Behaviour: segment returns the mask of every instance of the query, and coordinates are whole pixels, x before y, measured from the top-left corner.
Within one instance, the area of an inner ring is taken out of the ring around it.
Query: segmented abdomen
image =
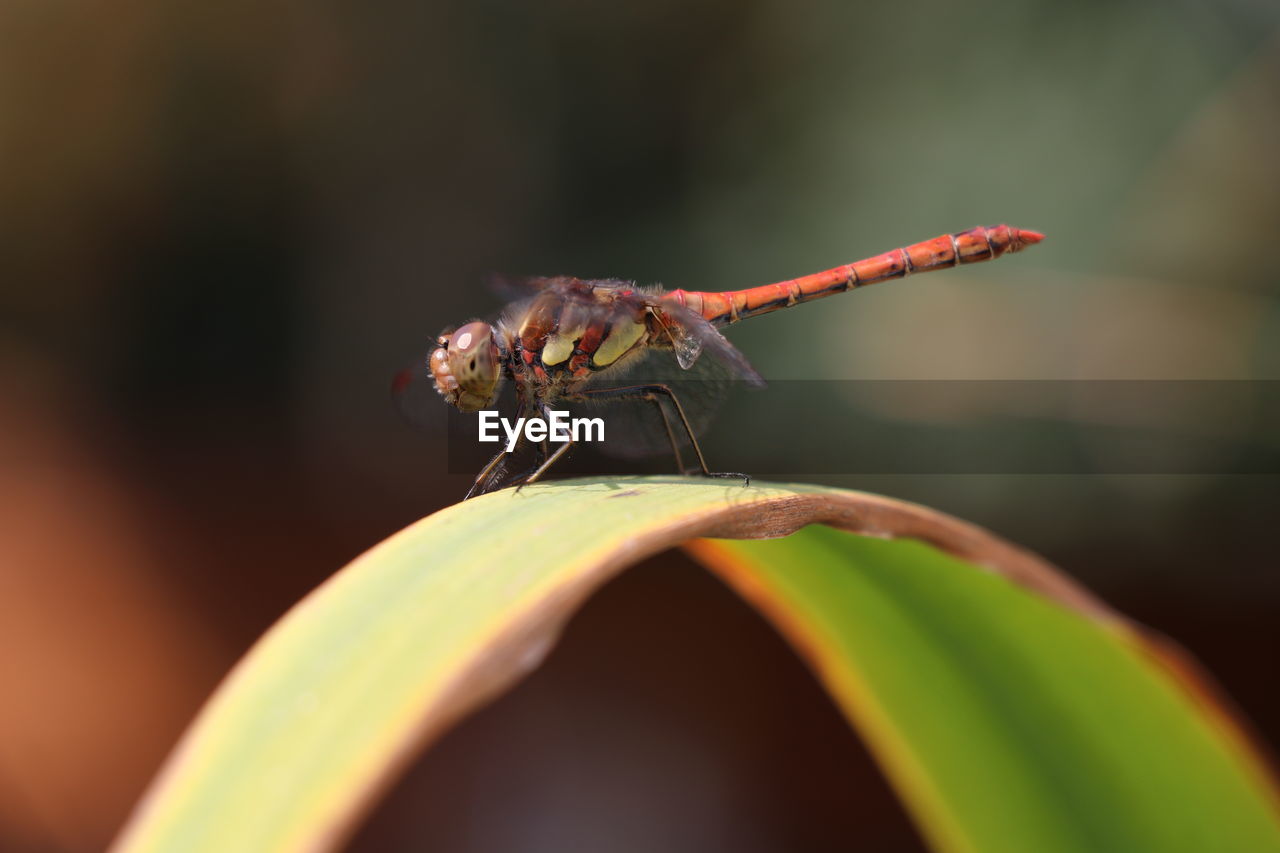
[[[735,291],[719,293],[674,290],[663,297],[698,312],[713,325],[726,325],[747,318],[892,278],[900,278],[914,272],[920,272],[989,260],[1039,242],[1044,236],[1036,232],[1000,225],[992,227],[978,227],[893,250],[883,254],[801,278]]]

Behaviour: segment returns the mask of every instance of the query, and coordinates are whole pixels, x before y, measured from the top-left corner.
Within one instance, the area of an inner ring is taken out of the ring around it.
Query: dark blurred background
[[[481,282],[489,271],[621,277],[693,289],[730,289],[804,274],[949,231],[1002,221],[1047,232],[1047,242],[1016,258],[876,288],[747,323],[731,335],[768,379],[1270,380],[1280,378],[1280,7],[1269,0],[1082,3],[547,2],[37,3],[0,3],[0,850],[92,851],[107,843],[183,727],[226,670],[291,603],[380,537],[459,498],[470,478],[446,470],[444,413],[423,428],[407,426],[388,399],[389,380],[443,327],[499,308]],[[684,557],[673,553],[635,568],[585,608],[543,670],[450,735],[410,774],[354,841],[355,850],[807,850],[856,839],[861,850],[918,849],[916,836],[860,746],[798,660],[752,612]],[[1125,611],[1183,642],[1205,661],[1272,745],[1280,741],[1280,699],[1274,677],[1280,591],[1272,545],[1280,488],[1275,475],[1195,474],[805,476],[923,502],[983,524],[1046,555]],[[729,421],[710,451],[721,467],[747,467],[754,448],[786,441],[787,418],[756,396],[762,422]],[[888,425],[938,427],[966,416],[940,404],[872,412]],[[838,432],[860,400],[821,400],[787,414]],[[1203,409],[1179,414],[1210,433],[1231,435],[1250,414]],[[1066,410],[1028,424],[1061,431],[1098,417]],[[1114,417],[1158,422],[1165,414],[1138,407]]]

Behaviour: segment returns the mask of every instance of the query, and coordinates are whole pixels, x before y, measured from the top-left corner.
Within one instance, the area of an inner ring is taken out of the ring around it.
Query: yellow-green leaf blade
[[[684,478],[624,478],[608,481],[570,481],[493,494],[446,509],[400,532],[347,566],[286,615],[239,664],[191,727],[116,845],[119,851],[327,850],[340,843],[370,803],[420,749],[456,720],[538,664],[563,622],[584,599],[612,575],[645,556],[700,536],[783,536],[813,521],[883,537],[909,536],[991,569],[1101,625],[1122,625],[1116,615],[1039,559],[975,527],[927,509],[876,496],[807,486],[751,486]]]
[[[1189,694],[1158,665],[1140,637],[1120,622],[1107,627],[917,542],[877,540],[814,527],[778,541],[700,543],[692,549],[772,619],[808,659],[851,721],[860,730],[935,847],[954,851],[1255,851],[1280,849],[1280,832],[1272,793],[1256,760],[1241,748],[1234,731],[1202,712]]]

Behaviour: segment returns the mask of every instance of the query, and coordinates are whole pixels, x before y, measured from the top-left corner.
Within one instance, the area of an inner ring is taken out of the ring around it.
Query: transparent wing
[[[392,380],[391,395],[396,408],[405,420],[417,427],[426,428],[444,422],[443,414],[446,405],[435,389],[434,382],[428,363],[431,353],[435,350],[433,346],[418,357],[408,366],[396,373]]]
[[[588,392],[634,386],[661,385],[669,388],[678,401],[695,435],[700,438],[710,428],[721,405],[731,394],[759,387],[758,383],[745,380],[737,370],[714,358],[699,359],[689,370],[681,367],[673,349],[653,348],[613,370],[595,374],[584,387]],[[605,442],[598,448],[614,457],[635,458],[671,453],[671,434],[678,448],[689,448],[689,441],[673,405],[660,394],[658,403],[641,400],[612,400],[569,403],[569,410],[577,417],[601,417],[605,425]],[[683,460],[687,466],[692,463],[692,457],[686,453]]]
[[[724,366],[730,373],[753,387],[764,387],[765,383],[743,354],[735,347],[710,323],[699,314],[673,302],[659,301],[658,306],[669,317],[668,328],[678,364],[686,370],[691,369],[703,353],[707,353]]]
[[[485,283],[490,291],[505,301],[512,301],[526,299],[545,289],[548,284],[556,280],[556,277],[543,277],[515,276],[499,273],[489,273],[485,278]]]
[[[514,301],[525,300],[547,290],[562,292],[572,291],[577,286],[588,285],[594,287],[616,289],[635,289],[635,283],[616,279],[584,280],[569,276],[515,276],[491,272],[485,279],[490,290],[506,301]]]
[[[657,312],[668,338],[653,342],[650,348],[613,369],[593,375],[584,388],[588,391],[659,384],[668,388],[679,402],[679,408],[660,394],[658,402],[639,400],[576,404],[589,417],[592,410],[606,421],[605,440],[601,450],[614,456],[633,457],[670,453],[672,438],[680,449],[690,446],[680,415],[682,411],[696,437],[708,430],[722,402],[737,389],[763,387],[764,381],[735,347],[701,316],[682,306],[662,300],[660,293],[638,291],[628,282],[592,281],[590,286],[624,288]]]
[[[416,428],[432,431],[443,429],[456,416],[462,420],[457,422],[469,422],[473,416],[458,412],[442,398],[436,389],[433,376],[429,366],[429,357],[438,348],[434,345],[413,360],[411,364],[397,372],[392,379],[390,392],[394,408],[403,420]],[[506,413],[514,412],[514,395],[509,383],[503,383],[503,387],[493,408]]]

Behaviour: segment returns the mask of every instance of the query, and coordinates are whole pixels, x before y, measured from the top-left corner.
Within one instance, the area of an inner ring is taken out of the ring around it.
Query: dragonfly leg
[[[665,409],[661,402],[656,396],[651,399],[659,413],[675,459],[677,468],[682,474],[687,474],[683,461],[682,454]]]
[[[659,397],[664,397],[671,402],[686,436],[697,459],[700,474],[707,478],[742,479],[744,486],[750,485],[750,475],[733,472],[714,472],[710,471],[683,408],[674,392],[668,386],[660,384],[646,384],[606,389],[593,389],[580,392],[573,396],[578,399],[607,400],[644,400],[653,401],[661,407]],[[668,434],[674,449],[676,444],[664,411],[663,419],[668,428]],[[677,449],[677,460],[679,465],[681,460]],[[686,473],[681,465],[681,474]]]
[[[557,447],[554,452],[550,450],[551,444],[549,439],[542,439],[538,445],[538,461],[534,466],[513,479],[512,483],[518,481],[516,485],[517,492],[524,486],[536,482],[546,470],[552,466],[560,457],[566,453],[573,442],[569,441]],[[537,408],[540,415],[546,420],[550,420],[549,407],[539,401]]]
[[[566,453],[573,444],[572,439],[558,446],[554,452],[544,458],[541,462],[532,472],[523,477],[517,487],[517,491],[525,485],[529,485],[535,482],[562,456]]]
[[[522,431],[510,453],[501,449],[484,467],[477,476],[471,488],[462,500],[498,490],[503,487],[504,480],[508,485],[514,481],[529,482],[522,476],[507,479],[505,459],[522,449],[527,441]],[[550,454],[548,441],[544,440],[537,445],[538,463],[533,470],[540,470],[547,466]],[[521,401],[516,417],[524,417],[531,405]],[[544,405],[537,404],[538,410],[545,419],[547,415]]]
[[[471,488],[465,496],[463,500],[498,490],[506,479],[506,460],[512,453],[519,452],[525,443],[525,438],[522,432],[517,439],[517,443],[510,453],[505,450],[500,450],[484,467],[477,476]],[[548,453],[547,441],[539,445],[538,450],[541,465],[547,459]]]
[[[500,480],[505,470],[505,465],[501,464],[507,455],[506,450],[500,450],[492,458],[480,471],[463,500],[494,490],[494,482]]]

